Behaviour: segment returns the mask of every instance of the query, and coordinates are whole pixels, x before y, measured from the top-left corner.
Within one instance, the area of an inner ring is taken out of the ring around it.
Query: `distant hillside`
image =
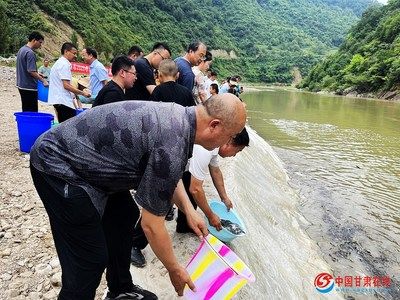
[[[311,66],[322,59],[325,54],[339,45],[348,29],[358,20],[358,15],[376,0],[245,0],[184,0],[63,0],[30,1],[26,0],[0,0],[0,23],[4,29],[0,33],[0,53],[15,53],[24,42],[28,32],[35,29],[53,35],[59,35],[59,27],[49,20],[49,16],[63,22],[75,31],[69,38],[73,40],[82,37],[86,45],[92,46],[102,53],[105,61],[113,55],[126,52],[131,45],[138,44],[148,51],[155,41],[166,41],[171,45],[174,57],[180,55],[190,41],[198,39],[203,41],[212,49],[233,54],[217,57],[212,67],[223,76],[236,73],[242,75],[247,81],[272,83],[277,82],[288,83],[292,81],[291,71],[297,66],[303,76],[308,73]]]
[[[400,0],[389,0],[388,5],[383,6],[372,7],[365,12],[359,22],[352,28],[338,51],[327,58],[313,68],[308,77],[305,78],[300,87],[315,91],[323,90],[334,91],[340,94],[352,92],[362,94],[369,93],[376,94],[387,97],[394,96],[394,92],[388,94],[385,92],[399,90],[400,84]]]

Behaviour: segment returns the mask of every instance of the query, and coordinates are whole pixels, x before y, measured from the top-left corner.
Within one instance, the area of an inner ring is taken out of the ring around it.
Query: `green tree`
[[[72,44],[76,45],[77,47],[78,43],[78,36],[74,30],[73,33],[71,35],[70,39]]]
[[[192,40],[203,40],[210,49],[218,49],[229,53],[233,51],[237,57],[230,59],[219,58],[214,60],[213,67],[223,76],[239,74],[247,81],[277,82],[292,83],[291,69],[298,67],[303,75],[308,74],[313,64],[321,60],[325,54],[333,50],[344,39],[345,33],[358,19],[360,12],[365,10],[373,1],[369,0],[356,0],[356,4],[349,0],[263,0],[253,1],[233,0],[229,1],[211,0],[112,0],[66,0],[62,1],[52,0],[2,0],[7,4],[6,14],[10,21],[10,34],[13,38],[9,43],[9,49],[16,52],[29,30],[41,28],[45,32],[50,32],[49,23],[44,16],[48,15],[67,24],[84,39],[85,44],[93,47],[107,59],[112,55],[126,52],[128,48],[134,44],[139,44],[147,53],[154,42],[161,41],[167,42],[171,46],[174,57],[180,55]]]
[[[344,42],[340,47],[337,53],[327,57],[321,62],[317,64],[299,86],[313,90],[317,87],[321,87],[341,93],[343,89],[349,87],[360,92],[382,92],[399,88],[400,84],[400,62],[398,58],[400,55],[400,0],[392,0],[385,6],[373,6],[364,13],[361,19],[349,32]]]
[[[0,0],[0,22],[2,29],[1,27],[0,34],[0,53],[6,53],[8,50],[9,46],[9,42],[10,36],[9,37],[10,32],[9,25],[9,20],[6,14],[6,6],[4,2]]]

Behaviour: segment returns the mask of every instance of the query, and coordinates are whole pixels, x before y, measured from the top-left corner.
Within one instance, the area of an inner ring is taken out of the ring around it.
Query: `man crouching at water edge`
[[[130,253],[134,226],[139,217],[139,209],[127,190],[136,189],[136,202],[143,207],[141,225],[154,252],[168,270],[171,281],[178,295],[182,295],[186,283],[191,289],[195,288],[186,270],[178,262],[173,252],[172,244],[164,222],[165,216],[174,202],[187,215],[189,225],[199,237],[207,234],[205,222],[195,211],[189,200],[182,183],[181,178],[195,142],[210,150],[225,144],[244,128],[246,113],[242,102],[232,94],[216,95],[197,107],[183,107],[174,103],[131,101],[117,102],[96,107],[48,131],[37,140],[31,151],[31,172],[34,184],[48,214],[55,244],[62,269],[62,287],[58,299],[93,299],[103,271],[107,267],[106,276],[109,291],[106,299],[158,299],[154,294],[133,284],[130,272]],[[108,198],[109,194],[114,194],[121,192],[120,198]]]

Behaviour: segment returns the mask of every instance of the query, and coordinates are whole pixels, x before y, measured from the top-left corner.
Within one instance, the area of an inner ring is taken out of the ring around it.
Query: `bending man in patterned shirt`
[[[230,94],[216,96],[196,107],[183,107],[174,103],[163,103],[136,101],[124,101],[96,107],[48,131],[39,138],[31,150],[31,172],[34,184],[48,214],[55,244],[62,269],[62,288],[58,299],[93,299],[104,269],[107,268],[106,276],[109,292],[106,299],[156,299],[156,295],[133,284],[129,270],[133,228],[139,217],[139,210],[128,190],[136,190],[135,200],[143,207],[141,225],[154,252],[168,270],[171,281],[178,295],[182,295],[186,283],[191,289],[195,288],[185,268],[179,264],[174,253],[170,237],[165,227],[164,218],[173,203],[186,213],[189,225],[199,237],[207,234],[205,222],[195,211],[186,194],[181,178],[195,142],[210,150],[224,144],[243,129],[246,119],[245,108],[238,98]],[[108,197],[120,192],[124,194],[116,198]]]

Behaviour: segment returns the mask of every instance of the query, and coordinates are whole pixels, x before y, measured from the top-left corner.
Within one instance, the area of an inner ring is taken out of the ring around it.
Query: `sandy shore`
[[[1,198],[0,213],[0,299],[56,299],[61,283],[61,272],[50,229],[47,215],[32,183],[29,171],[29,155],[19,152],[18,139],[15,119],[13,113],[21,110],[20,97],[18,91],[15,87],[15,68],[0,67],[0,100],[2,104],[0,111],[2,121],[0,125],[0,134],[1,146],[0,150],[1,166],[0,194]],[[161,263],[155,256],[150,247],[147,247],[144,252],[148,262],[147,266],[142,269],[131,267],[131,272],[135,283],[154,292],[162,299],[174,299],[178,298],[169,280],[168,273]],[[187,234],[175,234],[175,221],[167,222],[167,226],[172,238],[175,251],[180,262],[185,265],[197,248],[200,242],[197,237]],[[106,287],[104,277],[98,290],[96,299],[102,299]],[[39,103],[39,110],[53,113],[53,107]]]

